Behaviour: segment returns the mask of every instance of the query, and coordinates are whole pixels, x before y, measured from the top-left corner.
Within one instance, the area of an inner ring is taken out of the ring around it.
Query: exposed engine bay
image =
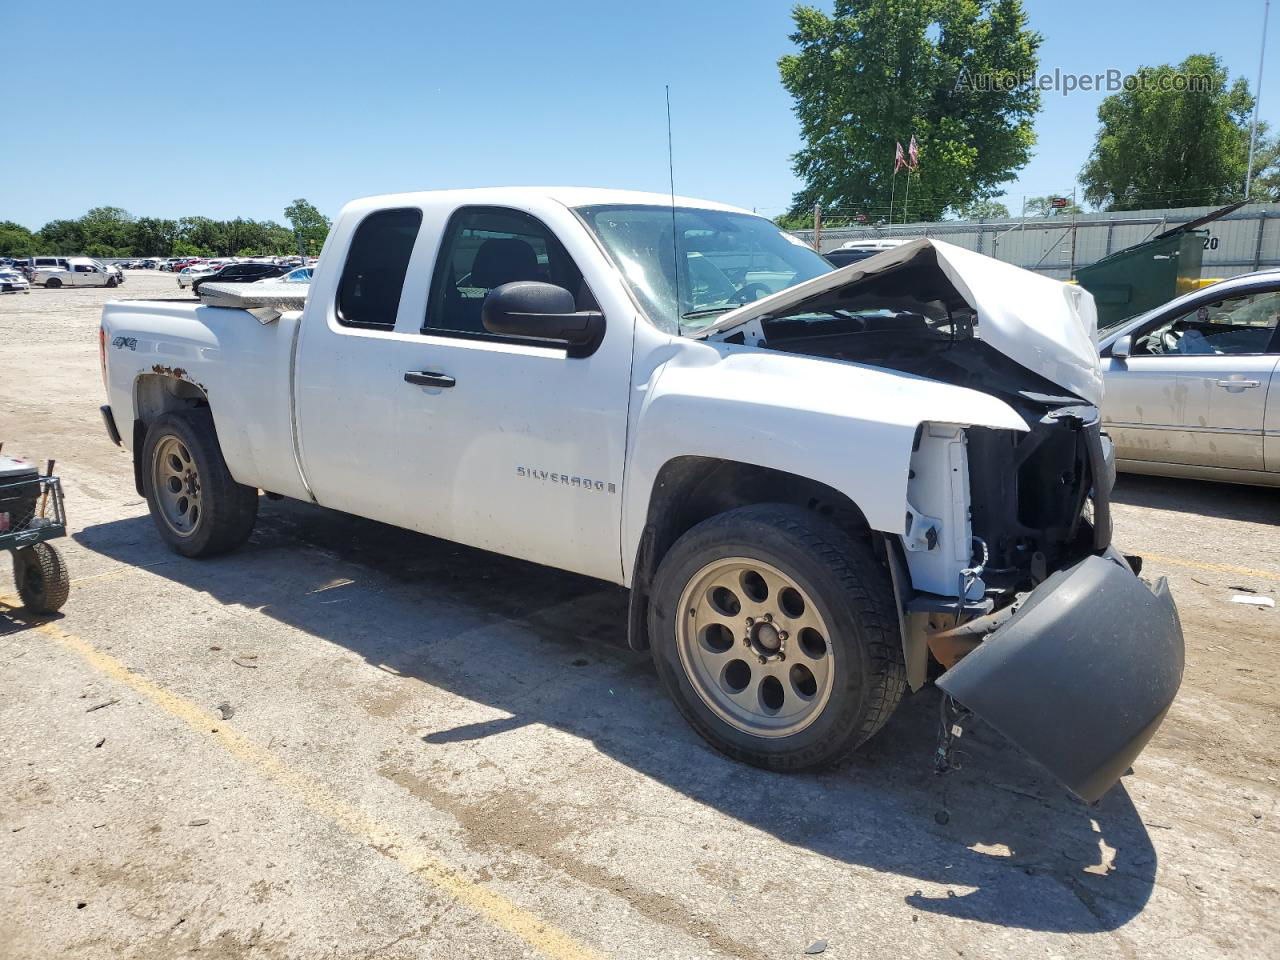
[[[987,588],[1006,593],[1031,589],[1059,567],[1106,548],[1112,539],[1108,497],[1114,478],[1107,464],[1098,409],[1002,354],[980,339],[976,312],[930,257],[916,257],[898,266],[759,317],[754,342],[757,347],[887,368],[992,394],[1012,406],[1031,428],[1029,433],[981,428],[967,430],[972,529]]]

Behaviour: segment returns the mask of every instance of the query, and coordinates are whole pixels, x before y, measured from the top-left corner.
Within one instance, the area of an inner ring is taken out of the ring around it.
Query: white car
[[[252,533],[262,490],[631,588],[630,645],[651,650],[658,677],[698,734],[732,757],[779,772],[836,764],[881,729],[905,693],[926,683],[931,656],[943,668],[936,685],[1036,758],[1084,800],[1097,800],[1129,767],[1164,718],[1182,678],[1184,639],[1166,582],[1147,586],[1110,542],[1113,464],[1097,411],[1102,397],[1093,298],[1085,291],[948,244],[923,238],[879,254],[865,271],[835,270],[810,247],[752,212],[705,201],[591,188],[492,188],[381,196],[347,204],[332,229],[310,288],[201,282],[201,303],[117,301],[102,310],[107,435],[133,451],[137,482],[161,539],[185,557],[227,553]],[[691,284],[687,267],[705,258],[718,274]],[[966,722],[947,708],[943,732]]]
[[[1105,425],[1115,442],[1118,468],[1122,471],[1280,487],[1280,271],[1272,270],[1237,276],[1186,294],[1152,310],[1112,326],[1099,341],[1106,391],[1103,407]]]
[[[201,277],[208,276],[216,272],[218,268],[210,264],[203,264],[186,267],[179,271],[176,278],[179,289],[185,289],[190,286],[193,281]]]
[[[19,293],[30,293],[30,283],[21,273],[16,270],[8,268],[0,268],[0,294]]]
[[[65,258],[66,266],[39,267],[33,272],[31,283],[53,289],[64,287],[100,286],[115,287],[120,284],[120,270],[109,268],[97,261],[81,257]]]

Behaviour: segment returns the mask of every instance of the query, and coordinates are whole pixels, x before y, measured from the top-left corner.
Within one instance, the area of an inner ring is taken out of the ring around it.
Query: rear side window
[[[378,211],[365,218],[356,229],[342,273],[337,296],[337,319],[343,325],[365,328],[390,330],[394,327],[411,253],[420,228],[423,213],[415,208]]]

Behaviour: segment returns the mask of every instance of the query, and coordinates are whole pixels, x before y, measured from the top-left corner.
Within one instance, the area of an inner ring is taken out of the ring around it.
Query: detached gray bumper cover
[[[939,687],[1002,734],[1089,803],[1101,797],[1128,768],[1158,728],[1179,689],[1184,665],[1183,635],[1175,606],[1163,577],[1151,589],[1136,577],[1117,554],[1094,556],[1052,575],[1026,599],[1020,611],[938,680]]]

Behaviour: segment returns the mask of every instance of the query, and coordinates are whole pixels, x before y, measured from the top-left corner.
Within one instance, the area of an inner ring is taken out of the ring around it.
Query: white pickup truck
[[[1098,798],[1127,769],[1160,724],[1181,682],[1184,641],[1165,581],[1148,586],[1110,545],[1113,461],[1097,415],[1101,392],[1092,300],[1086,292],[937,241],[917,240],[839,270],[766,219],[720,204],[611,190],[504,188],[382,196],[349,203],[332,229],[309,290],[282,284],[202,287],[200,303],[124,301],[107,304],[100,329],[108,433],[133,452],[136,480],[164,540],[187,557],[229,551],[250,536],[263,490],[630,587],[629,643],[648,649],[675,704],[701,735],[728,755],[775,770],[805,770],[842,760],[883,726],[904,693],[936,674],[949,730],[970,711],[983,717],[1088,801]]]
[[[101,286],[114,288],[123,283],[123,275],[118,267],[109,266],[91,258],[81,257],[59,258],[55,264],[36,266],[31,277],[31,283],[53,289],[62,287]]]

